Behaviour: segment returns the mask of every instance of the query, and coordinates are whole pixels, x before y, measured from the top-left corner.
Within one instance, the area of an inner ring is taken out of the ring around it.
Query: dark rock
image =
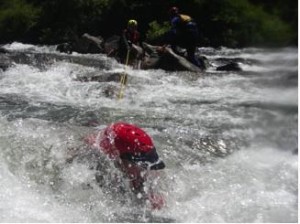
[[[238,63],[234,62],[231,62],[231,63],[221,66],[217,67],[217,69],[215,70],[220,71],[242,71],[242,70]]]
[[[225,64],[232,62],[245,64],[252,65],[260,65],[262,64],[261,61],[260,61],[256,59],[244,58],[237,57],[235,58],[231,58],[222,57],[214,59],[216,61],[220,63]]]
[[[298,148],[295,148],[293,151],[294,156],[295,155],[298,155]]]
[[[99,36],[99,37],[92,36],[86,33],[79,37],[77,35],[73,35],[73,41],[66,43],[59,44],[56,49],[61,52],[68,53],[76,52],[85,54],[87,53],[96,54],[100,53],[104,53],[103,44],[103,38]]]
[[[0,47],[0,54],[3,53],[9,53],[9,51],[2,47]]]
[[[63,44],[59,44],[56,48],[57,51],[70,54],[70,52],[71,54],[73,50],[72,45],[71,43],[61,43]]]
[[[190,62],[184,57],[185,53],[185,49],[179,49],[180,53],[176,54],[171,48],[165,47],[163,51],[157,51],[162,48],[158,46],[153,46],[143,42],[143,49],[136,45],[132,45],[132,50],[130,56],[131,65],[138,64],[141,60],[141,69],[163,69],[169,71],[189,71],[198,73],[207,68],[207,64],[206,59],[198,56],[201,66],[201,68],[195,65]],[[75,51],[79,53],[105,53],[107,56],[116,58],[118,62],[119,61],[124,61],[119,58],[118,52],[120,40],[120,36],[113,36],[104,41],[102,37],[96,37],[85,33],[79,39],[75,34],[73,38],[75,40],[71,43],[64,43],[57,46],[57,50],[61,52],[71,53],[71,52]]]
[[[200,72],[203,70],[202,69],[193,64],[183,57],[176,54],[174,52],[171,48],[167,47],[163,48],[157,46],[153,46],[149,44],[143,42],[143,46],[145,50],[146,54],[142,63],[141,68],[146,69],[163,69],[169,71],[183,71]]]
[[[7,70],[10,66],[12,66],[13,63],[12,62],[8,56],[4,54],[0,54],[0,69],[4,70],[3,71]]]
[[[122,75],[124,75],[128,76],[128,74],[124,73],[107,73],[103,74],[91,73],[90,74],[86,74],[83,76],[78,76],[76,79],[76,81],[87,82],[93,81],[100,82],[119,82],[121,78]]]

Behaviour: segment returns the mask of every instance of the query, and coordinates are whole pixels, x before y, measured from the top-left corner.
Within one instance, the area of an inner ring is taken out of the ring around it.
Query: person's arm
[[[137,34],[137,41],[136,45],[140,46],[141,48],[142,46],[142,38],[140,32],[136,31],[137,32],[136,36]]]
[[[131,47],[130,48],[129,42],[126,36],[126,32],[128,31],[124,30],[121,37],[123,43],[127,50],[129,51]]]
[[[180,21],[179,17],[176,17],[172,18],[170,22],[171,26],[171,29],[167,32],[164,34],[163,41],[166,44],[163,46],[167,47],[165,46],[170,45],[173,47],[175,45],[175,41],[178,31],[178,25]]]
[[[154,210],[159,210],[163,208],[164,207],[166,203],[164,198],[163,195],[156,193],[152,192],[148,194],[148,200],[149,200],[151,204],[151,208]]]
[[[174,35],[176,35],[178,31],[177,30],[180,22],[180,18],[177,16],[173,18],[172,17],[171,24],[171,28],[170,32]]]
[[[165,205],[166,204],[165,201],[164,197],[160,194],[154,192],[150,187],[146,193],[144,185],[145,179],[139,176],[135,178],[137,179],[131,180],[132,189],[133,191],[137,196],[138,200],[146,201],[148,200],[149,201],[151,205],[151,209],[155,210],[159,210],[163,208]]]

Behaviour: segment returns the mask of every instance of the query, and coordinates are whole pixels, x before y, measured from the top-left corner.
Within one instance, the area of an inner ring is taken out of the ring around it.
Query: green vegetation
[[[1,33],[0,42],[6,42],[12,40],[17,40],[26,34],[29,30],[35,26],[38,20],[40,13],[39,7],[35,7],[29,4],[22,0],[8,0],[0,2],[0,35]]]
[[[161,24],[159,24],[156,20],[149,23],[149,29],[146,34],[147,41],[148,40],[152,42],[156,42],[154,41],[157,40],[165,34],[171,27],[170,23],[166,21]]]
[[[276,45],[274,46],[283,45],[287,45],[292,39],[292,35],[293,31],[290,26],[274,14],[270,14],[263,10],[260,6],[254,5],[247,1],[235,0],[212,0],[202,5],[202,16],[201,20],[205,21],[206,40],[212,45],[224,45],[236,47],[255,45]]]
[[[92,35],[101,35],[105,37],[120,33],[125,26],[128,19],[136,19],[139,23],[139,30],[147,41],[158,43],[163,34],[169,29],[170,25],[168,21],[168,10],[170,6],[177,5],[183,13],[191,15],[198,24],[201,35],[199,41],[199,46],[226,46],[231,47],[264,46],[278,47],[298,44],[298,3],[294,0],[267,0],[263,1],[257,0],[188,0],[184,1],[168,0],[161,1],[157,0],[147,1],[129,0],[17,0],[0,0],[0,43],[5,43],[13,41],[19,41],[37,44],[54,44],[72,40],[86,32]]]

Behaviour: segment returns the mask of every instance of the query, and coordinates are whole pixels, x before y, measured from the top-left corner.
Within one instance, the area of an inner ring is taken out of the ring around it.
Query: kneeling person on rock
[[[123,30],[120,40],[119,49],[118,54],[120,59],[123,64],[132,64],[132,61],[134,61],[134,59],[141,60],[143,55],[143,50],[140,46],[140,34],[137,29],[138,24],[136,20],[132,19],[128,21],[127,28]]]
[[[171,26],[171,30],[167,33],[166,40],[171,46],[174,52],[178,53],[176,49],[177,49],[177,46],[184,47],[187,51],[187,59],[192,63],[201,68],[203,68],[204,65],[199,61],[195,55],[196,47],[199,36],[198,28],[196,23],[190,16],[182,14],[179,13],[179,9],[176,7],[172,7],[169,11],[170,20]]]

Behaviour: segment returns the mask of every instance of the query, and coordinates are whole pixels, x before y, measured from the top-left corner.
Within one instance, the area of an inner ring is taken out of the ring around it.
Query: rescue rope
[[[127,50],[126,60],[125,65],[124,71],[121,76],[120,83],[121,87],[120,85],[120,90],[118,96],[118,98],[119,100],[123,98],[124,92],[127,82],[127,77],[126,68],[128,64],[129,60],[130,50]]]

